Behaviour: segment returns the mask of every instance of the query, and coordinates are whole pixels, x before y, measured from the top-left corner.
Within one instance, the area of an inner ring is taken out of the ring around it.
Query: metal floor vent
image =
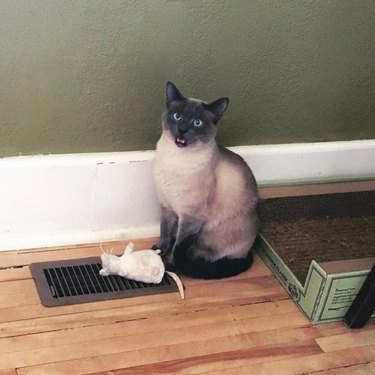
[[[50,307],[84,303],[156,294],[179,291],[175,281],[166,274],[160,284],[151,284],[133,281],[119,276],[112,275],[104,277],[100,276],[99,272],[101,268],[101,261],[100,257],[91,257],[71,260],[36,263],[30,265],[31,273],[36,285],[41,302],[45,306]]]

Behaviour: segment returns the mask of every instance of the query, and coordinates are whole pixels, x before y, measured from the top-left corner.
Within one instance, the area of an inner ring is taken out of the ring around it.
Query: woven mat
[[[329,261],[371,257],[375,257],[375,191],[331,194],[311,196],[275,198],[262,201],[259,208],[259,214],[261,222],[261,232],[274,249],[303,285],[304,284],[311,261],[324,262]]]

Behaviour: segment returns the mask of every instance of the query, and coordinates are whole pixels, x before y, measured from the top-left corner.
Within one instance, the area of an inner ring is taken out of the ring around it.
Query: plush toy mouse
[[[101,276],[107,276],[111,274],[121,276],[133,280],[141,282],[159,284],[162,280],[165,272],[175,280],[179,290],[182,299],[184,299],[184,291],[182,283],[176,274],[165,270],[165,267],[160,255],[160,250],[156,250],[156,251],[149,249],[134,251],[134,245],[131,241],[126,247],[123,255],[119,257],[106,252],[102,249],[101,259],[103,268],[99,272]]]

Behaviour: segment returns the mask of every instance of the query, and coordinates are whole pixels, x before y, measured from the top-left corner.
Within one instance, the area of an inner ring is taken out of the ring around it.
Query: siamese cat
[[[251,170],[240,156],[217,144],[215,140],[218,122],[228,107],[229,101],[226,97],[209,103],[183,96],[173,83],[168,82],[166,92],[166,108],[162,115],[162,134],[157,146],[153,173],[157,192],[161,207],[161,215],[160,242],[153,247],[161,250],[167,265],[188,276],[209,279],[233,276],[248,269],[253,261],[251,249],[258,232],[258,220],[256,210],[258,200],[257,185]]]

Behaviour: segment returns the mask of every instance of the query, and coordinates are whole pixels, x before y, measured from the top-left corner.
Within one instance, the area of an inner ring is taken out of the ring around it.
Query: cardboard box
[[[342,320],[370,271],[375,261],[375,257],[340,261],[323,262],[319,264],[312,259],[304,286],[286,265],[277,253],[261,234],[255,246],[255,250],[271,270],[299,307],[310,320],[313,324]],[[371,316],[375,317],[375,313]]]

